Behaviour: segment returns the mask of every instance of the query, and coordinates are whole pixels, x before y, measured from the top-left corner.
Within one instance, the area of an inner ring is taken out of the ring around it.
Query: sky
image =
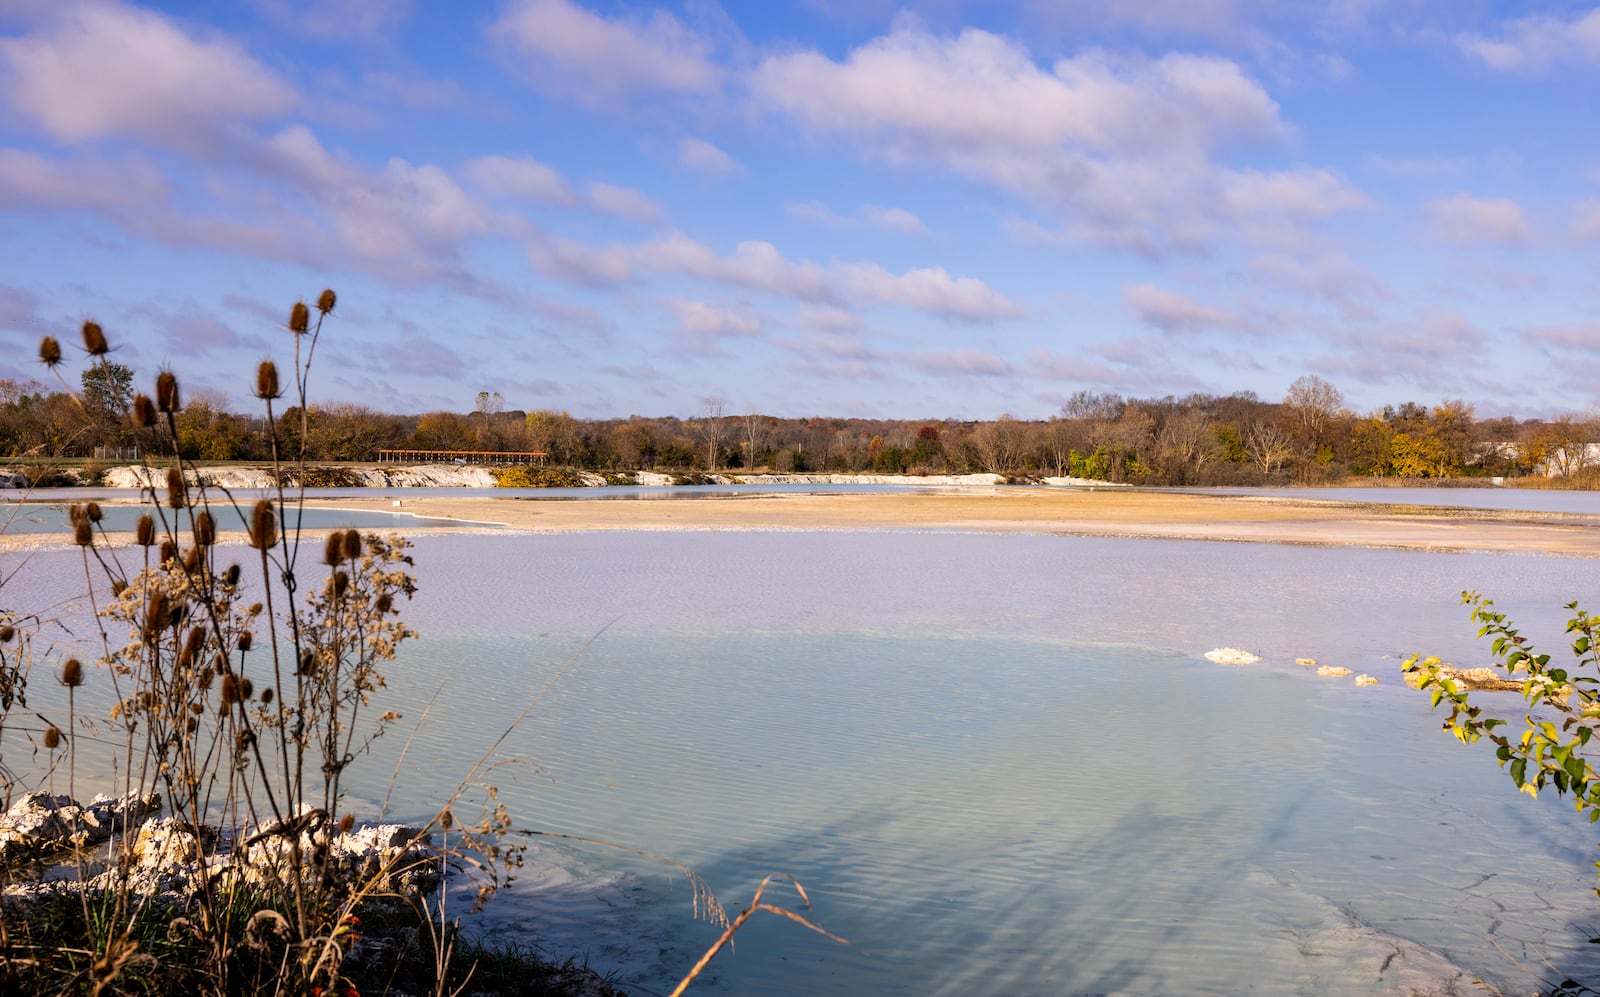
[[[1248,391],[1274,401],[1302,374],[1330,380],[1357,413],[1405,401],[1466,400],[1483,416],[1547,417],[1600,404],[1600,5],[1459,0],[700,0],[659,5],[588,0],[217,0],[165,3],[0,0],[0,378],[44,377],[35,349],[42,334],[73,344],[86,317],[99,321],[144,385],[162,368],[246,411],[258,361],[293,362],[288,307],[332,286],[340,302],[317,348],[312,397],[403,413],[470,410],[479,391],[499,392],[510,409],[564,409],[579,417],[696,416],[717,400],[730,412],[889,418],[1048,418],[1077,390],[1143,397]]]

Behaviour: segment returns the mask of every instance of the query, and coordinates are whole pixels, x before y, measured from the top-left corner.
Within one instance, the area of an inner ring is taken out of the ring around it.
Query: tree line
[[[540,452],[551,464],[591,470],[692,472],[745,471],[917,474],[995,473],[1012,477],[1066,476],[1149,485],[1239,485],[1331,482],[1351,477],[1426,478],[1575,474],[1600,461],[1600,420],[1573,414],[1550,420],[1480,419],[1466,402],[1446,400],[1430,407],[1410,401],[1360,415],[1348,409],[1338,388],[1316,376],[1295,380],[1281,401],[1265,401],[1252,392],[1143,399],[1080,390],[1048,420],[1023,420],[1005,414],[991,421],[795,418],[730,413],[715,399],[694,417],[575,418],[565,411],[508,409],[500,394],[480,391],[470,411],[388,414],[360,404],[324,404],[285,411],[277,420],[279,446],[317,462],[372,461],[380,449]],[[83,371],[81,391],[54,390],[40,381],[0,380],[0,456],[16,461],[80,458],[141,446],[140,433],[127,420],[135,372],[112,362]],[[177,421],[179,451],[191,461],[270,461],[272,433],[263,416],[231,412],[221,396],[201,392],[187,398]]]

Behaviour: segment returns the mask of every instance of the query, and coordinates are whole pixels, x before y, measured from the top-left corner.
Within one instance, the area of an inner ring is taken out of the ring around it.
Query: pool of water
[[[1414,650],[1482,664],[1459,592],[1483,587],[1549,650],[1562,647],[1563,603],[1593,591],[1593,559],[1047,536],[889,532],[421,536],[415,550],[421,587],[406,616],[423,634],[389,670],[389,704],[413,720],[429,709],[389,808],[408,817],[436,808],[486,746],[510,727],[504,753],[530,762],[495,773],[518,827],[600,839],[685,862],[736,911],[766,874],[788,872],[806,885],[815,922],[851,940],[841,947],[778,918],[756,918],[703,981],[707,992],[775,994],[1390,992],[1482,977],[1510,993],[1536,985],[1512,963],[1600,974],[1592,944],[1595,831],[1557,800],[1520,796],[1483,746],[1463,747],[1441,732],[1423,697],[1399,683],[1399,658]],[[639,992],[665,992],[716,933],[690,916],[690,890],[676,870],[622,851],[537,837],[534,868],[490,910],[489,932],[579,954]],[[69,612],[75,552],[34,553],[28,594]],[[358,768],[351,802],[359,816],[378,810],[404,730]],[[1374,688],[1314,675],[1293,659],[1307,656],[1381,677]],[[1221,644],[1250,648],[1265,660],[1245,668],[1213,665],[1202,653]]]

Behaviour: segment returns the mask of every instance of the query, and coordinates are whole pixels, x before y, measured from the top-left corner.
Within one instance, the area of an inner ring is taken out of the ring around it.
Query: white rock
[[[1216,648],[1205,653],[1205,657],[1210,661],[1221,664],[1238,665],[1243,665],[1256,663],[1262,660],[1260,656],[1246,650],[1236,647],[1229,646]]]

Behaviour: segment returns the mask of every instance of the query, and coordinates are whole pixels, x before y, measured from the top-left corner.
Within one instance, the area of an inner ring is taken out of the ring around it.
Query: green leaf
[[[1525,758],[1519,757],[1512,762],[1510,768],[1510,775],[1515,784],[1522,786],[1526,781],[1526,768],[1527,762]]]

